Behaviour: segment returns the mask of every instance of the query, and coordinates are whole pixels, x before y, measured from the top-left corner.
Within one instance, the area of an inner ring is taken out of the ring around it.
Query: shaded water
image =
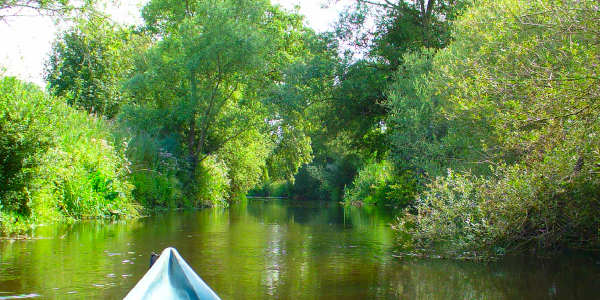
[[[393,234],[389,226],[392,216],[377,208],[344,208],[331,203],[252,200],[230,208],[168,213],[132,221],[111,223],[89,222],[69,226],[57,225],[38,228],[35,240],[0,241],[0,299],[17,295],[39,296],[45,298],[122,298],[148,269],[149,253],[173,245],[203,279],[224,299],[544,299],[597,299],[600,286],[600,257],[582,256],[567,256],[553,260],[507,259],[501,262],[479,263],[432,259],[398,259],[393,257]]]

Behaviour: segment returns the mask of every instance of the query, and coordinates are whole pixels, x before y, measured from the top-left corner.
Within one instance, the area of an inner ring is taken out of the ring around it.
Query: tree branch
[[[394,9],[398,7],[398,5],[391,2],[392,1],[387,0],[383,0],[384,3],[371,1],[367,0],[358,0],[359,3],[363,3],[381,7],[389,9]]]

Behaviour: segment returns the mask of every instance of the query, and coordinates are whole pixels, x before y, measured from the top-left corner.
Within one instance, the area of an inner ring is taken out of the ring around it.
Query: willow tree
[[[271,101],[269,95],[275,87],[285,81],[284,71],[291,63],[300,61],[310,53],[304,42],[311,32],[305,30],[300,16],[286,13],[264,1],[177,1],[153,0],[143,10],[146,26],[160,40],[138,62],[136,75],[127,84],[137,106],[154,116],[145,127],[161,134],[174,136],[192,174],[196,174],[197,167],[208,158],[217,154],[241,172],[245,168],[238,163],[245,162],[250,167],[263,166],[274,145],[270,135],[278,131],[274,127],[280,125],[277,105]],[[251,152],[253,159],[234,159],[231,152],[235,152],[231,145],[256,149]],[[258,175],[248,176],[229,176],[232,180],[236,178],[257,181]],[[249,185],[237,183],[246,189]]]

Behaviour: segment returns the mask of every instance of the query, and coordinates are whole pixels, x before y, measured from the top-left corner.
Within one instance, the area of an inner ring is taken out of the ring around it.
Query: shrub
[[[393,175],[392,165],[385,161],[378,163],[368,163],[361,169],[359,171],[353,182],[351,187],[345,189],[344,200],[348,203],[359,203],[374,204],[378,202],[382,202],[385,198],[384,189],[391,179]]]
[[[181,191],[181,185],[178,179],[174,176],[169,176],[150,169],[143,170],[139,170],[131,174],[129,178],[134,187],[133,191],[133,195],[136,200],[146,208],[167,207],[177,207],[184,197]]]
[[[451,162],[440,164],[455,170],[435,179],[418,198],[416,216],[400,221],[399,228],[405,228],[415,236],[414,245],[435,246],[462,251],[471,249],[501,253],[531,249],[557,249],[565,247],[595,249],[600,248],[600,177],[598,172],[600,159],[600,123],[598,117],[598,96],[600,92],[598,32],[600,12],[595,1],[545,1],[477,1],[455,24],[454,41],[434,56],[428,78],[434,82],[436,101],[439,105],[436,114],[443,117],[447,130],[427,146],[458,150],[441,152]],[[485,167],[491,172],[480,172]]]
[[[262,184],[249,192],[249,196],[260,197],[289,197],[291,192],[292,185],[289,181],[285,180],[281,180],[275,181],[265,180]]]
[[[116,136],[120,136],[129,140],[124,150],[132,164],[130,168],[131,172],[129,177],[131,182],[134,186],[133,193],[134,198],[146,208],[167,207],[178,207],[183,200],[183,184],[177,177],[180,168],[185,167],[185,163],[174,154],[176,150],[171,139],[160,139],[153,135],[141,130],[125,130],[123,124],[119,123],[120,127],[114,130]]]
[[[413,204],[416,195],[420,187],[417,182],[415,174],[409,170],[404,170],[399,175],[395,175],[388,184],[385,185],[382,192],[385,197],[383,203],[397,207],[403,208]]]
[[[256,130],[248,130],[237,138],[224,145],[216,154],[224,162],[227,167],[227,174],[229,179],[231,196],[236,197],[245,196],[248,191],[259,183],[264,170],[266,167],[266,161],[272,149],[272,145],[269,142],[261,133]]]
[[[356,174],[363,160],[358,155],[354,154],[332,153],[326,157],[314,162],[310,164],[304,165],[294,177],[294,184],[291,190],[292,195],[298,198],[314,200],[329,200],[338,201],[343,200],[344,188],[351,183]]]
[[[495,178],[487,178],[449,172],[448,176],[438,178],[427,186],[427,190],[418,197],[416,208],[418,212],[415,218],[408,217],[413,226],[409,231],[413,236],[418,246],[459,253],[473,250],[492,255],[518,252],[528,249],[558,249],[565,247],[594,249],[600,247],[600,239],[598,229],[600,225],[600,207],[597,200],[597,192],[600,187],[600,180],[589,181],[578,175],[571,177],[572,169],[554,169],[556,165],[539,165],[536,170],[518,165],[496,169]],[[566,181],[556,180],[555,175],[565,175]],[[539,175],[543,168],[551,176]]]
[[[14,78],[1,78],[0,83],[0,189],[1,209],[5,211],[12,211],[25,215],[30,214],[30,207],[28,203],[28,184],[34,176],[34,168],[43,155],[55,142],[50,125],[52,121],[52,100],[46,96],[34,86],[22,83]]]
[[[76,110],[57,99],[45,94],[35,86],[23,83],[13,78],[1,78],[0,83],[0,146],[1,180],[5,183],[0,191],[1,196],[2,226],[5,230],[15,227],[7,222],[41,222],[46,220],[75,219],[121,215],[131,216],[137,214],[135,206],[131,201],[131,185],[127,180],[129,162],[123,153],[114,149],[108,123],[101,119]]]
[[[294,178],[294,184],[291,189],[291,193],[294,198],[309,200],[326,200],[329,196],[328,192],[324,189],[323,182],[322,169],[312,164],[302,166]]]
[[[228,201],[230,194],[230,180],[228,176],[228,169],[224,162],[220,160],[218,160],[216,156],[210,156],[203,160],[197,169],[196,176],[196,181],[197,185],[193,195],[194,196],[191,205],[196,207],[209,206],[228,206]]]
[[[411,203],[416,190],[416,182],[411,172],[407,171],[402,172],[401,175],[397,175],[392,164],[386,160],[379,162],[374,162],[366,164],[358,173],[351,186],[345,189],[344,198],[344,202],[352,204],[384,204],[404,207]]]

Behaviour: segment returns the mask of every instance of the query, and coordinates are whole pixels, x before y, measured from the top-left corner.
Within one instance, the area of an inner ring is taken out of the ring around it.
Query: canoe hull
[[[175,248],[169,247],[162,252],[158,259],[144,276],[127,295],[124,299],[128,300],[141,299],[191,299],[214,300],[220,300],[216,293],[198,276],[179,254]]]

